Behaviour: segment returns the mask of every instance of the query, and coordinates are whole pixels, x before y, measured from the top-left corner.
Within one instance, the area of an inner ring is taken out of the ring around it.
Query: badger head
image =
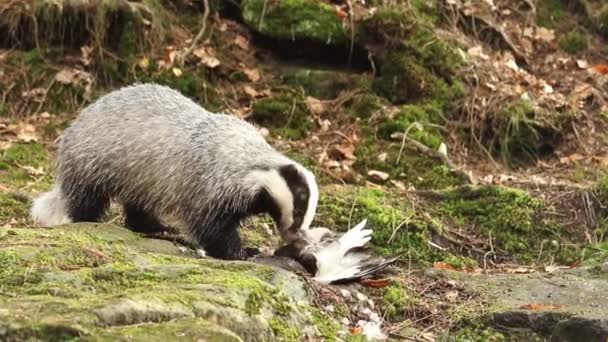
[[[256,212],[267,212],[272,216],[284,241],[288,243],[299,240],[306,239],[306,234],[313,220],[317,207],[319,197],[318,188],[315,177],[310,171],[294,162],[258,172],[254,176],[259,186],[254,207]]]

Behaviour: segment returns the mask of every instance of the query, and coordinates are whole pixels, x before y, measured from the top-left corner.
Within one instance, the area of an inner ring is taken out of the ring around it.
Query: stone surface
[[[509,333],[533,332],[552,341],[600,341],[605,342],[608,338],[608,307],[607,302],[608,278],[585,269],[574,269],[550,274],[525,274],[475,275],[452,272],[448,272],[449,276],[462,282],[467,286],[480,292],[490,304],[489,322],[497,329]]]
[[[85,340],[168,339],[181,337],[188,340],[223,341],[292,340],[319,337],[318,312],[310,304],[306,285],[299,277],[282,269],[260,264],[244,262],[226,262],[210,259],[198,259],[183,253],[171,242],[146,239],[118,226],[99,224],[76,224],[47,229],[11,228],[9,234],[0,227],[0,340],[61,340],[76,338]]]

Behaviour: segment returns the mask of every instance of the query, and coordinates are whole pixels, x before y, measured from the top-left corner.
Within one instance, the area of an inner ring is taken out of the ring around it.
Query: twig
[[[203,0],[205,9],[202,18],[201,29],[193,40],[191,45],[181,54],[177,55],[176,61],[179,66],[183,66],[186,59],[192,52],[196,47],[203,36],[206,30],[207,26],[207,20],[210,13],[210,8],[208,0]]]
[[[354,49],[355,37],[354,16],[352,4],[350,0],[347,0],[346,2],[349,8],[350,33],[351,34],[350,41],[349,51],[348,62],[348,66],[350,66],[352,62],[352,60]]]

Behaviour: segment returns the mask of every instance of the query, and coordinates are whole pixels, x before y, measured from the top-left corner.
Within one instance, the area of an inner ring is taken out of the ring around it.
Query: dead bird
[[[319,227],[308,229],[304,235],[306,239],[295,241],[276,250],[275,256],[292,258],[298,261],[307,271],[313,275],[315,281],[324,284],[347,282],[358,280],[384,270],[399,259],[401,255],[386,259],[380,256],[375,256],[371,249],[365,246],[371,239],[372,229],[364,229],[367,223],[365,219],[338,238],[330,229]]]

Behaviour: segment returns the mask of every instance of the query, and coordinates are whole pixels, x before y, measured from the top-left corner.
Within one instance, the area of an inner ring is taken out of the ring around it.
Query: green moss
[[[406,313],[414,306],[418,303],[418,299],[414,294],[410,293],[398,283],[394,283],[387,287],[384,293],[382,303],[384,312],[387,318],[392,321],[397,321],[403,319]]]
[[[329,70],[311,69],[295,69],[291,70],[286,70],[281,77],[283,82],[288,85],[295,88],[302,88],[305,92],[307,96],[311,96],[323,100],[329,100],[337,98],[340,93],[346,89],[366,89],[369,85],[368,79],[364,76],[356,74]]]
[[[298,139],[304,137],[309,129],[312,127],[312,122],[309,116],[307,108],[303,100],[296,96],[285,94],[275,96],[261,99],[255,102],[252,107],[253,116],[253,120],[257,123],[265,127],[270,127],[273,134],[292,139]]]
[[[550,147],[553,141],[559,137],[560,133],[559,123],[560,117],[556,115],[549,116],[539,112],[532,102],[528,100],[518,100],[506,105],[504,110],[498,114],[496,119],[497,135],[491,138],[493,142],[493,150],[498,150],[503,161],[507,166],[515,161],[524,161],[534,160],[547,151]]]
[[[0,226],[1,226],[10,222],[13,220],[24,220],[27,218],[29,210],[28,203],[22,200],[8,194],[0,192]]]
[[[385,106],[389,104],[387,100],[381,97],[371,94],[363,94],[356,97],[351,101],[347,104],[350,111],[357,117],[363,119],[368,119],[373,115],[377,113]]]
[[[511,341],[504,334],[492,328],[480,323],[470,323],[453,331],[449,335],[449,340],[457,341],[478,342],[486,342],[484,341],[494,342]],[[534,336],[528,335],[526,339]]]
[[[604,38],[608,38],[608,5],[604,5],[597,16],[596,23],[597,28]]]
[[[578,31],[570,31],[563,37],[559,41],[559,45],[561,49],[569,54],[574,55],[584,52],[587,48],[587,40],[584,34],[583,34]]]
[[[432,148],[437,150],[443,139],[438,129],[428,124],[434,123],[438,123],[443,120],[441,110],[432,104],[423,104],[421,105],[406,105],[402,106],[394,118],[382,120],[378,126],[378,136],[389,141],[391,134],[398,132],[403,133],[407,132],[408,137],[415,139]]]
[[[387,191],[376,189],[356,189],[349,187],[335,187],[321,192],[318,213],[316,217],[317,224],[334,229],[344,231],[349,228],[349,222],[352,226],[364,219],[368,220],[367,227],[373,229],[371,245],[380,253],[387,255],[394,255],[400,253],[404,253],[416,261],[432,261],[441,260],[445,255],[435,249],[431,249],[427,242],[436,228],[435,223],[419,217],[410,205],[397,196],[392,195]]]
[[[159,72],[152,72],[153,68],[152,66],[145,70],[139,70],[134,76],[139,82],[152,82],[168,86],[180,92],[198,103],[206,109],[212,112],[220,112],[223,107],[221,98],[215,87],[206,74],[196,70],[183,69],[181,75],[177,76],[170,70],[163,70]]]
[[[555,28],[560,27],[567,13],[566,9],[562,0],[542,0],[537,3],[537,20],[538,25],[543,26],[549,28]]]
[[[443,262],[457,269],[461,269],[476,268],[478,265],[476,260],[464,256],[456,255],[452,255],[443,259]]]
[[[523,261],[531,261],[536,260],[541,245],[546,240],[554,239],[559,240],[559,235],[548,226],[541,224],[537,219],[538,212],[542,206],[542,201],[521,190],[503,187],[484,186],[480,187],[466,187],[453,190],[447,190],[443,193],[443,197],[437,206],[440,214],[464,227],[475,227],[476,232],[487,237],[491,235],[494,245]]]
[[[358,32],[358,41],[364,46],[380,47],[377,52],[380,64],[380,76],[375,83],[375,88],[378,93],[395,103],[404,103],[424,99],[437,101],[444,105],[448,105],[453,99],[463,96],[462,85],[458,83],[454,76],[459,68],[464,62],[461,56],[455,48],[456,43],[447,41],[435,34],[432,24],[423,18],[417,17],[418,13],[415,9],[424,5],[413,6],[414,11],[395,7],[381,7],[372,15],[361,22]]]
[[[322,337],[328,340],[334,340],[338,335],[339,329],[340,331],[340,326],[334,321],[324,313],[315,307],[307,306],[308,310],[312,313],[313,322],[315,326],[320,332]]]
[[[300,332],[294,327],[288,325],[290,324],[279,318],[275,317],[270,320],[269,324],[275,335],[278,339],[278,341],[300,341]]]
[[[47,188],[52,180],[50,173],[52,168],[48,159],[48,154],[42,145],[37,143],[25,144],[27,143],[15,143],[5,150],[0,152],[0,184],[16,188],[23,188],[27,186],[36,190],[42,190]]]
[[[319,1],[297,0],[274,1],[256,0],[244,0],[241,5],[243,19],[251,28],[263,34],[273,38],[289,40],[309,40],[327,44],[343,44],[348,40],[345,28],[331,5]]]
[[[420,189],[442,189],[461,184],[465,184],[466,180],[460,175],[453,173],[445,166],[441,160],[433,158],[421,153],[407,143],[401,151],[401,141],[392,141],[388,142],[377,138],[375,132],[364,132],[365,139],[356,147],[355,154],[357,159],[354,165],[355,169],[361,173],[366,175],[369,170],[379,170],[388,173],[392,179],[402,181],[410,184]],[[379,151],[386,153],[386,159],[381,161],[378,157],[380,153]],[[408,134],[409,137],[415,129],[413,127]],[[424,137],[426,134],[419,134],[418,137]]]

